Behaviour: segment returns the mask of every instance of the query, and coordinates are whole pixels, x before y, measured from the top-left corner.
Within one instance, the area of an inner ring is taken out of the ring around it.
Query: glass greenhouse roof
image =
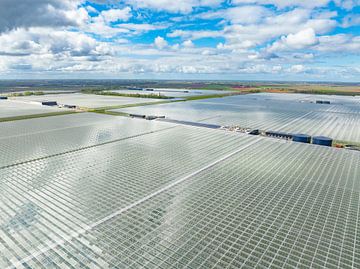
[[[74,93],[66,94],[57,94],[45,95],[35,96],[37,95],[22,97],[16,97],[12,98],[13,100],[24,101],[42,101],[44,100],[57,101],[58,104],[65,105],[74,105],[82,107],[93,108],[113,106],[122,105],[135,104],[153,102],[159,102],[159,99],[143,98],[122,97],[118,96],[109,96],[90,94]]]
[[[359,225],[360,191],[359,170],[360,156],[358,152],[295,143],[203,128],[167,124],[158,129],[158,123],[129,119],[140,131],[142,125],[151,125],[143,135],[133,135],[88,147],[74,145],[74,150],[58,154],[48,153],[39,158],[30,155],[28,161],[0,168],[0,268],[192,268],[319,267],[360,268],[360,248]],[[52,137],[64,136],[60,129],[52,132]],[[25,136],[31,141],[36,139],[30,134]]]
[[[47,113],[66,111],[66,109],[60,109],[56,107],[44,106],[40,106],[42,105],[20,102],[19,102],[11,100],[0,100],[0,118],[16,117],[17,116],[31,115]]]
[[[49,156],[56,155],[91,147],[95,147],[107,143],[111,143],[131,137],[135,136],[139,136],[159,130],[169,128],[175,126],[167,123],[153,122],[138,120],[134,120],[129,118],[108,116],[99,117],[93,113],[89,115],[80,114],[57,117],[51,117],[42,119],[32,120],[32,124],[37,123],[40,127],[34,127],[27,121],[13,122],[13,129],[9,128],[12,124],[4,124],[3,129],[8,131],[0,131],[0,142],[2,146],[0,148],[0,167],[3,167]],[[77,122],[79,126],[74,125]],[[94,121],[90,122],[91,118]]]
[[[244,128],[250,128],[259,129],[267,131],[274,131],[296,133],[305,133],[314,136],[328,136],[334,139],[338,140],[354,142],[360,142],[360,102],[359,98],[353,97],[317,96],[293,94],[250,94],[244,95],[221,98],[179,103],[154,105],[143,107],[137,107],[114,110],[129,113],[152,115],[163,115],[171,119],[191,121],[201,121],[205,123],[223,125],[238,125]],[[332,101],[331,105],[319,104],[315,104],[317,99]]]
[[[23,120],[3,122],[0,123],[0,138],[16,136],[33,134],[34,133],[38,133],[69,128],[85,126],[112,120],[115,117],[103,114],[87,113],[77,113],[75,114],[65,115],[61,115],[54,117],[46,117]]]
[[[144,90],[111,90],[108,92],[113,92],[129,94],[141,94],[143,95],[158,94],[170,97],[182,98],[180,97],[199,96],[204,95],[221,94],[228,93],[228,91],[214,90],[202,90],[182,89],[160,88],[154,88],[154,89],[150,91]]]

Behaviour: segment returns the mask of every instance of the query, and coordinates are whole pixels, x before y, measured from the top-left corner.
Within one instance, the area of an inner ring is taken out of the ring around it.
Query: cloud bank
[[[348,0],[291,1],[283,0],[187,0],[181,1],[159,0],[125,0],[121,1],[91,0],[24,0],[20,1],[2,0],[0,4],[0,77],[43,75],[50,76],[76,77],[77,74],[101,77],[197,78],[252,79],[270,78],[276,79],[329,80],[335,79],[356,81],[360,81],[360,23],[359,18],[360,0]]]

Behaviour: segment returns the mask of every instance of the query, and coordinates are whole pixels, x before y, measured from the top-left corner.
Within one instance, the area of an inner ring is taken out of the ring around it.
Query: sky
[[[122,79],[193,79],[224,80],[329,81],[360,82],[360,0],[121,0],[0,0],[0,79],[34,78],[75,79],[117,78]]]

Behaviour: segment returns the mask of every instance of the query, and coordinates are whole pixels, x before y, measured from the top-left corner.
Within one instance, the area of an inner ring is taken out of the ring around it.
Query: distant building
[[[65,104],[61,106],[64,108],[75,109],[78,107],[75,105],[69,105]]]
[[[56,101],[40,101],[41,105],[48,106],[57,106],[58,105]]]
[[[306,143],[310,143],[311,141],[311,136],[304,134],[294,134],[293,137],[293,141],[295,142]]]
[[[331,104],[331,102],[329,101],[320,100],[316,100],[316,104]]]
[[[333,139],[328,137],[320,136],[316,136],[318,137],[313,137],[313,144],[324,146],[328,146],[331,147],[333,143]]]
[[[271,131],[267,131],[266,134],[267,136],[272,137],[286,139],[292,139],[293,135],[288,133],[280,132]]]
[[[146,115],[136,114],[131,114],[128,116],[135,118],[141,118],[145,119],[146,117]]]

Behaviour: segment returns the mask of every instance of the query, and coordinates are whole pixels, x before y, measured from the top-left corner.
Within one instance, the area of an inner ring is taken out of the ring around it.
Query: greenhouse
[[[96,116],[98,114],[91,114],[81,113],[81,114],[30,120],[18,122],[15,125],[10,123],[4,123],[7,128],[0,130],[0,142],[2,145],[0,148],[0,167],[11,165],[45,157],[97,146],[108,143],[113,143],[131,137],[138,136],[175,126],[166,123],[143,121],[135,120],[123,117]]]
[[[12,99],[15,100],[25,102],[29,102],[40,101],[45,99],[50,98],[56,102],[61,105],[75,105],[80,107],[93,108],[114,106],[134,104],[153,102],[159,102],[159,99],[143,98],[122,97],[116,96],[108,96],[91,94],[73,93],[69,93],[71,94],[65,93],[67,94],[52,94],[49,96],[37,96],[17,97]]]
[[[14,101],[15,100],[0,100],[0,109],[1,113],[0,116],[0,120],[3,118],[15,117],[20,116],[31,115],[57,112],[66,111],[66,109],[60,109],[56,107],[44,106],[39,105],[30,103]]]
[[[244,128],[260,129],[266,131],[279,131],[293,133],[303,133],[315,136],[328,136],[336,140],[360,143],[360,102],[359,98],[351,97],[317,96],[290,94],[250,94],[244,95],[210,99],[191,102],[183,102],[171,104],[162,104],[114,110],[121,112],[150,115],[164,115],[168,118],[177,120],[194,121],[200,121],[204,123],[223,125],[238,125]],[[317,105],[314,100],[320,97],[325,98],[332,101],[331,105]]]
[[[0,268],[186,268],[325,267],[356,268],[360,266],[360,239],[358,234],[360,181],[358,182],[360,154],[356,152],[303,144],[198,127],[167,124],[167,128],[156,129],[151,132],[88,147],[82,147],[58,154],[53,154],[0,168],[0,187],[3,197],[0,203]],[[132,120],[136,124],[142,124],[143,120]],[[64,135],[60,132],[51,135]]]

